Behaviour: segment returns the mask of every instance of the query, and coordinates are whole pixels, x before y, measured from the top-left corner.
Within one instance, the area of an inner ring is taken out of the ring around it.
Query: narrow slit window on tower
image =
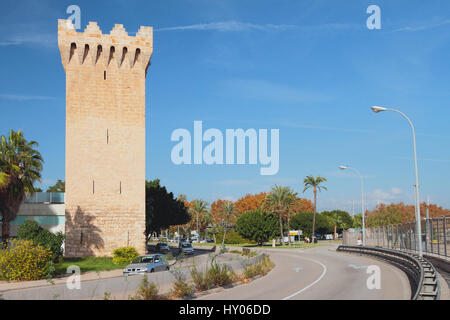
[[[120,180],[119,190],[120,194],[122,193],[122,189],[121,182]]]
[[[92,184],[92,192],[94,195],[95,191],[95,183],[93,179]]]
[[[104,72],[104,80],[106,80],[106,69]]]
[[[109,129],[107,129],[106,139],[107,143],[108,145],[109,143]]]

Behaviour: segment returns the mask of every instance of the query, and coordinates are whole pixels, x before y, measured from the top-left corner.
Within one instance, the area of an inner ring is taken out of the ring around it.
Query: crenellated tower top
[[[149,65],[153,50],[153,27],[141,26],[135,36],[129,36],[122,24],[116,24],[109,34],[103,34],[96,22],[89,22],[84,31],[85,32],[77,32],[74,27],[71,20],[58,19],[58,45],[60,50],[62,62],[65,70],[72,65],[79,66],[83,65],[95,67],[100,66],[105,69],[110,68],[144,70],[146,74]]]

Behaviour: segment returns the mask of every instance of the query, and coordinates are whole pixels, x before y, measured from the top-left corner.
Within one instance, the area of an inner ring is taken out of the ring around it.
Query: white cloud
[[[57,45],[57,37],[56,33],[47,34],[39,34],[25,35],[27,36],[21,35],[15,35],[7,39],[0,39],[0,46],[6,46],[29,45],[34,45],[48,47],[53,47]]]
[[[257,31],[267,32],[272,31],[300,30],[304,31],[323,30],[344,30],[354,28],[356,25],[333,23],[335,24],[329,24],[310,26],[305,26],[285,24],[255,24],[246,22],[232,21],[225,21],[221,22],[217,22],[197,24],[169,27],[158,28],[154,31],[175,31],[194,30],[207,31],[232,32]]]
[[[233,21],[227,21],[223,22],[215,22],[211,23],[195,24],[191,25],[159,28],[154,31],[162,31],[197,30],[211,30],[224,32],[249,31],[258,31],[281,30],[285,30],[295,28],[297,27],[293,25],[276,25],[272,24],[262,25],[255,24],[243,22]]]
[[[366,198],[369,200],[385,202],[386,201],[392,201],[397,200],[403,195],[403,191],[400,188],[394,187],[391,189],[386,191],[381,189],[376,189],[366,194]]]
[[[10,100],[17,101],[22,101],[41,100],[51,100],[55,99],[55,97],[45,96],[24,95],[4,94],[0,94],[0,99]]]
[[[408,32],[421,31],[435,28],[450,24],[450,19],[448,20],[444,20],[436,22],[428,23],[423,25],[417,26],[410,26],[404,27],[394,30],[396,32]]]
[[[213,194],[212,197],[213,201],[220,200],[225,200],[234,202],[237,201],[237,198],[234,197],[229,195],[215,194]]]

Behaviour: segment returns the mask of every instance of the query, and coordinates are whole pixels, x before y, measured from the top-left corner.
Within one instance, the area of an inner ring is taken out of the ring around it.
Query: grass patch
[[[90,272],[95,272],[122,269],[126,267],[129,263],[113,264],[113,257],[83,257],[79,258],[64,258],[63,262],[55,265],[55,275],[65,275],[69,266],[74,265],[80,267],[81,273]]]

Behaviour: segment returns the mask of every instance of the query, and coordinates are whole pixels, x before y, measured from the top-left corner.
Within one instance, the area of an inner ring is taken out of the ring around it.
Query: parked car
[[[168,244],[164,243],[158,243],[157,245],[156,243],[155,250],[156,252],[166,254],[170,252],[170,246],[169,248]]]
[[[179,247],[179,253],[182,253],[186,255],[193,255],[194,253],[194,248],[193,248],[191,243],[189,242],[180,242]]]
[[[128,265],[123,271],[123,275],[139,274],[146,273],[151,273],[153,272],[169,270],[170,268],[168,263],[164,261],[164,256],[160,254],[155,254],[149,255],[140,256],[134,259],[131,264]]]

